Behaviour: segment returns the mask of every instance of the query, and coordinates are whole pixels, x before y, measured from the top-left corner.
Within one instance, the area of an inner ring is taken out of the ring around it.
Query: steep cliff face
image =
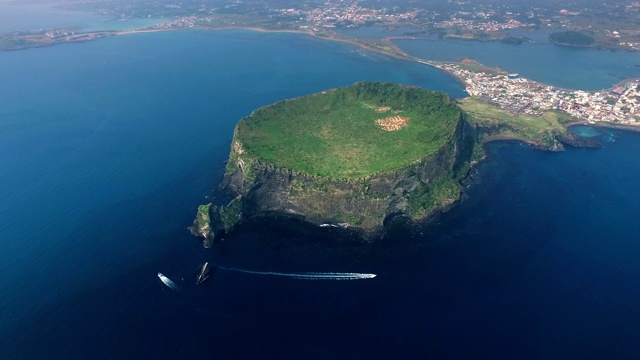
[[[401,216],[417,221],[427,218],[437,212],[447,209],[460,198],[460,186],[458,181],[466,175],[477,140],[476,131],[460,110],[449,136],[436,151],[403,167],[393,170],[356,178],[333,178],[276,166],[246,150],[243,140],[236,129],[222,186],[233,200],[226,206],[201,206],[191,231],[205,238],[205,246],[209,246],[217,235],[229,231],[243,221],[256,216],[274,215],[298,218],[316,225],[348,227],[367,235],[378,233],[391,219]],[[208,217],[210,221],[202,221]]]
[[[386,221],[398,216],[405,216],[416,221],[424,219],[437,212],[450,208],[460,197],[460,186],[458,181],[466,175],[476,141],[476,131],[461,114],[455,133],[437,153],[403,169],[360,179],[328,179],[273,166],[244,154],[241,143],[234,139],[222,187],[233,199],[228,205],[201,207],[192,228],[194,234],[205,238],[205,246],[210,246],[215,236],[221,233],[230,231],[235,225],[254,216],[275,215],[295,217],[317,225],[330,224],[360,230],[366,235],[382,230]],[[203,221],[209,215],[210,221]]]

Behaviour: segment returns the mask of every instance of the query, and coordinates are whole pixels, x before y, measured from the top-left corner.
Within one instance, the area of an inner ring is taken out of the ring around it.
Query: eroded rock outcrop
[[[459,182],[467,173],[474,148],[477,142],[476,131],[461,111],[457,111],[457,118],[452,119],[452,130],[436,151],[407,165],[392,170],[355,178],[338,178],[316,175],[276,165],[251,153],[236,129],[222,187],[232,199],[230,203],[222,206],[206,205],[200,206],[191,232],[205,238],[205,246],[210,246],[216,236],[231,230],[238,224],[253,217],[274,215],[298,218],[315,225],[334,224],[361,232],[366,237],[381,232],[389,221],[397,217],[403,217],[414,220],[422,220],[440,211],[447,210],[459,199],[461,194]],[[251,121],[250,117],[242,121]]]

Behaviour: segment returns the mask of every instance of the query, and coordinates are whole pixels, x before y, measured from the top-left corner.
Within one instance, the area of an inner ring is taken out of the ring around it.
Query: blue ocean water
[[[572,89],[591,90],[599,90],[608,88],[626,79],[640,76],[640,52],[608,51],[563,46],[550,43],[544,40],[550,31],[543,30],[534,33],[524,32],[514,34],[520,36],[527,36],[536,40],[532,43],[517,45],[495,42],[487,42],[456,40],[439,40],[434,36],[425,36],[421,38],[394,40],[395,44],[408,53],[426,59],[445,61],[457,61],[463,58],[472,58],[486,65],[500,67],[509,72],[516,72],[527,78],[555,86]]]
[[[191,222],[196,205],[204,201],[221,176],[235,123],[256,108],[286,98],[308,94],[362,80],[384,80],[441,89],[455,96],[464,96],[463,88],[447,75],[415,63],[387,59],[342,44],[321,42],[299,35],[196,31],[135,35],[82,44],[73,44],[0,54],[0,66],[11,71],[2,73],[0,84],[0,147],[2,172],[0,178],[0,240],[0,280],[3,296],[0,300],[1,332],[17,334],[16,328],[39,316],[38,311],[53,311],[62,318],[69,314],[55,310],[80,292],[103,287],[162,256],[181,259],[177,248],[200,252],[199,242],[184,230]],[[143,281],[156,289],[159,266],[155,263],[151,278]],[[1,346],[5,352],[16,348]],[[165,265],[170,272],[172,260]]]
[[[0,54],[0,85],[0,359],[46,358],[410,358],[425,357],[497,358],[638,357],[639,335],[640,226],[635,220],[640,193],[633,182],[640,174],[635,155],[640,149],[640,134],[601,129],[576,131],[603,139],[604,149],[570,149],[563,153],[541,152],[513,141],[488,144],[489,160],[479,166],[467,188],[470,198],[431,225],[395,230],[390,236],[373,244],[356,243],[329,229],[309,233],[302,225],[284,221],[254,222],[229,235],[220,246],[205,250],[187,231],[199,203],[224,200],[215,186],[221,178],[235,122],[256,108],[279,100],[365,80],[391,81],[443,90],[455,97],[465,96],[462,86],[444,74],[421,65],[370,54],[344,44],[318,41],[302,35],[223,31],[187,31],[129,36]],[[352,281],[309,281],[217,270],[205,285],[195,286],[195,275],[205,260],[230,268],[278,272],[363,272],[379,274],[375,279]],[[156,273],[161,272],[181,286],[179,293],[161,284]]]
[[[353,28],[335,28],[334,30],[339,33],[353,38],[370,39],[384,39],[385,37],[398,36],[402,36],[406,33],[414,33],[421,30],[411,27],[407,27],[401,26],[392,28],[388,28],[377,26],[360,26]]]
[[[53,28],[80,26],[103,19],[102,17],[86,12],[76,12],[60,10],[49,4],[17,3],[12,1],[0,1],[0,33],[5,33],[19,31],[32,31]]]
[[[110,16],[84,11],[74,11],[61,8],[50,3],[25,3],[9,0],[0,1],[0,33],[7,33],[21,31],[37,31],[61,28],[69,28],[80,29],[84,31],[115,30],[141,28],[167,21],[166,19],[140,18],[132,19],[116,19]]]

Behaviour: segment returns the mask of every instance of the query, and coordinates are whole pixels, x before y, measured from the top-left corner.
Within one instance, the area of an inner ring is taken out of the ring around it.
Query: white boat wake
[[[164,284],[171,289],[175,291],[179,291],[181,289],[180,288],[177,284],[161,273],[159,271],[158,276],[158,277],[162,282]]]
[[[239,272],[251,274],[277,276],[306,280],[352,280],[371,279],[376,277],[376,274],[362,273],[346,273],[324,272],[314,272],[292,273],[267,272],[246,270],[237,268],[227,268],[218,266],[219,269],[223,270]]]

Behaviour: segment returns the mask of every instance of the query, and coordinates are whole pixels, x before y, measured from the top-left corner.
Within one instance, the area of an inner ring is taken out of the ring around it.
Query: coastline
[[[151,33],[162,32],[173,31],[173,29],[143,29],[139,30],[134,29],[130,30],[118,30],[114,32],[113,33],[114,36],[120,36],[133,34],[142,33]]]
[[[412,39],[412,37],[385,37],[384,40],[388,42],[399,53],[390,53],[381,49],[369,46],[355,38],[351,38],[330,36],[325,37],[318,35],[312,31],[298,30],[279,30],[267,29],[256,27],[245,27],[238,26],[234,27],[224,27],[216,28],[198,27],[201,29],[210,31],[229,30],[236,30],[253,31],[265,33],[289,33],[307,35],[315,39],[333,41],[354,45],[364,50],[402,60],[411,61],[432,67],[456,79],[461,84],[466,87],[465,80],[456,74],[440,67],[436,66],[437,62],[409,55],[396,45],[392,43],[392,40],[401,38]],[[479,66],[489,67],[476,61],[475,59],[465,58],[464,60],[472,62]]]
[[[619,124],[608,122],[590,122],[585,120],[583,121],[578,121],[569,123],[565,125],[568,131],[571,127],[582,125],[587,126],[613,129],[625,131],[640,132],[640,126],[635,125]]]
[[[584,125],[596,127],[606,128],[618,130],[636,132],[640,133],[640,126],[634,125],[617,124],[605,122],[597,123],[591,123],[587,122],[586,124],[582,124]],[[581,125],[577,123],[576,124],[572,124],[571,126],[576,125]]]
[[[492,142],[503,141],[519,141],[527,144],[533,146],[538,147],[542,146],[539,143],[519,137],[511,135],[491,135],[481,140],[481,145],[485,145]]]
[[[382,39],[392,48],[394,52],[375,47],[364,42],[369,39],[362,39],[347,37],[343,35],[334,35],[322,36],[310,30],[274,29],[268,29],[260,27],[250,26],[225,26],[217,27],[195,26],[191,28],[149,28],[137,29],[93,31],[79,34],[80,35],[93,35],[89,38],[75,39],[71,39],[58,42],[35,44],[22,48],[4,50],[11,51],[56,45],[67,42],[83,42],[95,40],[105,37],[114,36],[121,36],[142,33],[155,33],[191,29],[212,31],[231,30],[235,30],[252,31],[266,33],[286,33],[307,35],[316,39],[333,41],[350,44],[358,47],[364,50],[398,59],[416,62],[433,67],[453,77],[463,85],[466,85],[464,79],[458,76],[452,72],[436,66],[440,61],[429,60],[410,55],[393,43],[393,40],[404,39],[415,39],[414,37],[408,36],[387,36]],[[450,62],[461,64],[464,62],[470,62],[476,65],[489,69],[494,69],[500,71],[506,71],[497,67],[493,67],[483,64],[472,58],[464,58],[460,60]],[[607,88],[602,91],[609,91],[619,86],[639,78],[627,78]],[[581,90],[556,87],[561,90],[572,91]],[[549,85],[529,79],[529,81],[535,83],[545,86]]]
[[[453,62],[444,62],[425,59],[408,54],[392,42],[397,39],[415,39],[410,36],[387,36],[382,39],[382,44],[385,48],[378,46],[374,43],[369,43],[370,39],[360,39],[334,34],[320,35],[316,32],[311,30],[285,29],[270,29],[253,26],[225,26],[217,27],[195,26],[187,28],[183,27],[171,28],[152,28],[98,31],[82,33],[76,38],[68,38],[61,41],[46,43],[35,43],[21,49],[7,49],[7,51],[25,49],[31,47],[45,47],[70,42],[85,42],[112,36],[121,36],[142,33],[156,33],[192,29],[196,30],[219,31],[229,30],[250,31],[265,33],[284,33],[306,35],[319,40],[328,40],[352,45],[364,50],[401,60],[416,62],[436,69],[452,77],[460,83],[468,94],[466,79],[438,64],[456,64],[460,65],[471,64],[492,71],[507,73],[504,69],[485,65],[472,58],[466,58]],[[587,124],[593,126],[609,127],[624,130],[636,131],[640,132],[640,126],[635,125],[593,122],[583,120],[564,125],[566,131],[575,124]],[[488,138],[482,143],[503,140],[519,140],[534,146],[540,146],[540,144],[526,139],[508,135],[495,135]],[[608,92],[640,78],[627,78],[602,91]],[[544,86],[551,86],[534,80],[528,79],[529,82]],[[555,88],[566,91],[578,91],[577,89]]]
[[[559,41],[548,40],[555,45],[575,48],[590,49],[604,51],[612,51],[610,52],[619,51],[638,52],[638,50],[621,46],[617,47],[604,45],[605,44],[585,45],[580,45],[558,42]]]
[[[310,30],[286,30],[268,29],[257,27],[231,26],[224,27],[218,27],[214,28],[204,27],[196,27],[199,29],[211,31],[228,30],[236,30],[253,31],[265,33],[287,33],[307,35],[316,39],[323,40],[334,41],[354,45],[365,50],[399,59],[419,62],[420,59],[407,54],[398,47],[390,42],[388,38],[385,38],[393,48],[399,53],[391,53],[368,45],[355,38],[332,36],[321,36]],[[169,31],[174,30],[181,30],[179,29],[168,29]]]
[[[306,35],[319,40],[326,40],[344,43],[356,46],[364,50],[402,60],[411,61],[432,67],[452,77],[465,87],[466,93],[466,80],[453,72],[436,65],[441,62],[424,59],[408,54],[391,42],[397,38],[403,38],[412,39],[412,37],[406,37],[388,36],[383,39],[397,52],[393,53],[369,45],[355,38],[351,38],[339,36],[319,36],[315,32],[308,30],[286,30],[268,29],[257,27],[235,26],[213,28],[201,27],[195,28],[209,31],[230,30],[253,31],[265,33],[286,33]],[[580,124],[598,127],[605,127],[631,131],[640,132],[640,126],[608,123],[592,122],[586,120],[582,120],[563,125],[567,132],[571,126]],[[539,143],[528,139],[510,135],[492,135],[482,140],[482,145],[490,142],[510,140],[520,141],[529,145],[542,149],[547,149]],[[506,73],[504,69],[497,67],[493,67],[483,64],[472,58],[464,58],[454,63],[460,64],[469,63],[485,68]],[[617,83],[608,88],[602,90],[607,92],[640,78],[628,78]],[[530,82],[538,84],[542,86],[551,86],[546,84],[529,79]],[[180,30],[182,29],[160,29],[159,31],[167,31]],[[567,91],[575,91],[578,89],[556,88]],[[146,31],[133,31],[129,33],[144,32]]]

